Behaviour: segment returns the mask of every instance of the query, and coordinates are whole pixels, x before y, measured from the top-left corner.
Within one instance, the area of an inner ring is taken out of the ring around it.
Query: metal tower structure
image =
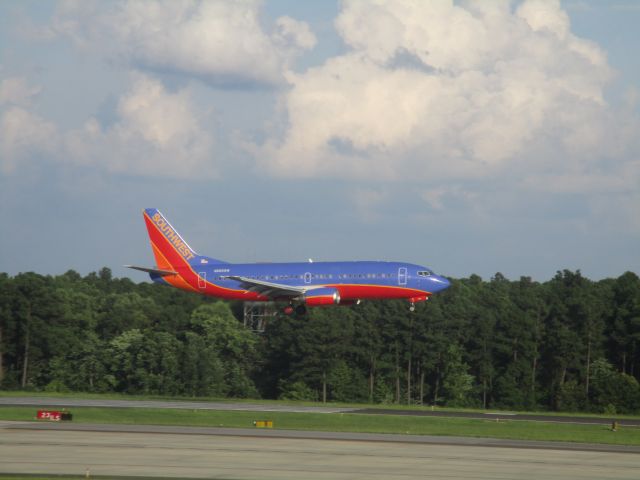
[[[274,318],[277,314],[277,306],[272,302],[244,302],[243,311],[243,322],[245,327],[256,333],[263,333],[265,329],[269,319]]]

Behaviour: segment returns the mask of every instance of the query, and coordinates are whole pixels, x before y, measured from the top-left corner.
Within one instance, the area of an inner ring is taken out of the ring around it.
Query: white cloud
[[[130,89],[118,100],[115,123],[106,127],[100,124],[96,118],[89,118],[82,127],[64,132],[51,122],[22,106],[10,105],[0,112],[0,168],[4,174],[14,173],[21,162],[28,162],[39,156],[64,164],[79,166],[91,166],[107,172],[132,175],[198,179],[215,177],[217,166],[214,157],[214,134],[203,125],[209,112],[203,112],[194,105],[187,88],[174,93],[167,92],[160,82],[141,74],[133,74]],[[9,89],[8,92],[19,92],[10,98],[24,99],[24,88]]]
[[[34,157],[51,156],[59,146],[59,137],[57,127],[51,122],[44,119],[30,110],[34,99],[41,91],[41,87],[30,85],[26,78],[18,76],[8,76],[0,81],[0,172],[6,175],[16,173],[25,163],[30,163]]]
[[[271,36],[263,30],[260,21],[260,2],[253,0],[229,2],[225,0],[191,1],[165,1],[89,2],[63,2],[59,7],[51,28],[55,32],[72,38],[78,47],[91,51],[97,51],[132,64],[137,68],[176,73],[199,78],[216,85],[277,85],[283,83],[283,74],[297,54],[314,46],[316,41],[307,24],[288,17],[277,18],[275,31]]]
[[[10,174],[15,172],[21,162],[27,162],[33,155],[52,154],[58,145],[58,134],[54,124],[43,119],[29,111],[19,106],[12,106],[0,112],[0,171],[5,174]]]
[[[27,105],[31,102],[32,98],[39,94],[41,90],[39,87],[31,86],[24,77],[6,77],[0,83],[0,106],[5,104],[22,105]]]
[[[276,175],[297,177],[328,176],[376,179],[402,179],[458,182],[470,179],[498,179],[514,181],[531,174],[582,175],[634,136],[630,131],[623,135],[620,121],[603,99],[603,92],[613,73],[600,47],[571,33],[569,19],[557,1],[526,1],[514,8],[510,1],[475,2],[429,1],[345,1],[335,27],[351,50],[301,74],[288,74],[291,90],[282,94],[285,127],[281,138],[265,142],[260,165]]]
[[[296,20],[288,16],[281,16],[276,21],[276,30],[272,36],[274,41],[283,49],[293,49],[295,53],[300,53],[304,50],[312,49],[316,44],[317,40],[315,36],[312,32],[307,23]]]
[[[180,178],[209,178],[216,175],[213,154],[214,136],[202,126],[204,118],[193,105],[187,89],[174,93],[168,93],[159,82],[143,75],[134,75],[131,89],[119,100],[117,108],[118,120],[111,126],[104,128],[93,118],[88,120],[83,128],[66,134],[65,141],[70,161],[83,165],[98,165],[111,172],[151,176],[168,176]]]
[[[569,17],[560,7],[559,1],[537,0],[529,0],[518,7],[517,15],[525,20],[531,28],[535,31],[547,30],[553,33],[558,37],[564,39],[570,32],[570,24]]]

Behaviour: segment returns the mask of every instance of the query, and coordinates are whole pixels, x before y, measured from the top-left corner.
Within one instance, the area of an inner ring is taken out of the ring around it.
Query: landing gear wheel
[[[410,312],[414,312],[415,310],[415,304],[411,303],[409,309]]]
[[[301,304],[302,305],[298,305],[295,309],[296,314],[299,315],[305,315],[307,312],[306,306]]]
[[[288,305],[282,309],[282,313],[288,316],[293,314],[294,312],[294,308],[292,305]]]

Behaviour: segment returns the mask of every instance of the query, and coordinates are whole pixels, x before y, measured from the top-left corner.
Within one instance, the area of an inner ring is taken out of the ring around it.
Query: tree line
[[[630,271],[615,279],[591,281],[578,271],[560,270],[551,280],[541,283],[524,276],[513,282],[498,273],[487,282],[478,276],[452,280],[452,287],[409,312],[406,301],[365,302],[353,307],[314,308],[304,317],[278,315],[269,320],[265,333],[257,334],[242,326],[242,304],[221,301],[149,283],[135,283],[126,278],[113,278],[108,267],[84,277],[73,271],[54,277],[25,272],[12,277],[0,273],[0,385],[5,389],[93,392],[221,397],[277,398],[306,400],[438,405],[462,407],[640,413],[640,278]]]

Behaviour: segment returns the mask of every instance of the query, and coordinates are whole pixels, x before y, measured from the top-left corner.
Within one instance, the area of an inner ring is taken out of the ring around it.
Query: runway
[[[39,424],[28,422],[3,422],[0,426],[0,470],[4,473],[40,473],[85,475],[88,468],[91,475],[114,475],[187,478],[250,479],[344,479],[354,480],[378,478],[421,479],[463,478],[468,479],[637,479],[640,471],[640,453],[631,453],[615,446],[607,447],[607,451],[567,449],[554,449],[555,444],[539,442],[532,446],[519,446],[508,441],[501,444],[482,443],[482,439],[465,439],[459,444],[451,437],[428,437],[422,440],[412,436],[367,436],[363,439],[356,434],[339,434],[323,433],[319,438],[312,438],[317,432],[298,432],[304,436],[296,437],[289,432],[176,427]]]

